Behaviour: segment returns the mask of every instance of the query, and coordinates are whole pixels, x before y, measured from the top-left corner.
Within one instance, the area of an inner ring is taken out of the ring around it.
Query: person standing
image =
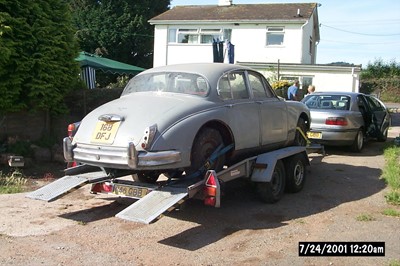
[[[308,94],[311,94],[315,92],[315,86],[313,85],[309,85],[308,90]]]
[[[299,92],[298,94],[299,88],[299,82],[300,81],[296,80],[293,85],[288,88],[287,97],[288,95],[288,100],[300,101],[299,100]]]

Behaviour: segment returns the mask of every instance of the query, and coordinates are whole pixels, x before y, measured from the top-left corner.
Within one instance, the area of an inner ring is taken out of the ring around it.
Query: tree
[[[170,4],[170,0],[160,0],[156,1],[150,0],[70,0],[73,13],[73,20],[78,30],[76,34],[81,49],[87,52],[105,55],[111,59],[146,68],[152,67],[153,43],[154,43],[153,32],[153,28],[148,22],[149,19],[168,10]]]
[[[360,90],[365,93],[374,93],[380,96],[382,100],[386,101],[395,102],[400,102],[400,64],[393,60],[388,63],[384,62],[381,58],[372,63],[368,63],[366,69],[361,71],[361,80],[362,82]]]
[[[400,77],[400,63],[398,63],[394,60],[392,60],[388,63],[385,62],[381,59],[377,59],[372,63],[368,63],[367,67],[366,69],[362,71],[362,78],[369,78],[367,79],[376,78],[374,79],[381,78],[387,78]]]
[[[27,110],[39,110],[57,113],[63,111],[63,98],[72,88],[71,84],[76,84],[79,71],[78,63],[74,61],[78,54],[78,47],[74,36],[75,30],[71,21],[69,6],[62,0],[38,0],[34,1],[14,0],[0,0],[0,25],[8,25],[2,27],[0,41],[1,46],[0,69],[0,112]]]

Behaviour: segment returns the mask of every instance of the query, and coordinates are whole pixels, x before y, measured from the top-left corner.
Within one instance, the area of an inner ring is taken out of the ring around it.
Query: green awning
[[[75,60],[80,63],[81,68],[86,67],[90,67],[96,70],[101,70],[105,72],[109,72],[115,74],[115,73],[122,74],[138,74],[146,69],[139,67],[127,64],[113,60],[102,57],[92,54],[85,52],[80,52],[79,56]]]

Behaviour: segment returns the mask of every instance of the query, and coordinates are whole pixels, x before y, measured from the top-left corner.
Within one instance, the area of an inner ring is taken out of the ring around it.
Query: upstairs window
[[[213,41],[214,40],[221,39],[221,29],[200,29],[200,39],[201,43],[212,43]]]
[[[266,40],[267,38],[266,45],[268,46],[272,46],[283,45],[284,41],[284,28],[282,27],[268,27],[267,30],[267,35]]]
[[[197,44],[198,42],[199,35],[198,34],[198,30],[196,29],[180,29],[178,30],[177,39],[178,39],[177,42],[180,43],[188,43]]]
[[[231,37],[231,29],[227,29],[209,28],[211,29],[203,28],[190,28],[192,29],[184,28],[170,28],[168,34],[168,43],[193,44],[210,44],[214,41],[229,41]]]

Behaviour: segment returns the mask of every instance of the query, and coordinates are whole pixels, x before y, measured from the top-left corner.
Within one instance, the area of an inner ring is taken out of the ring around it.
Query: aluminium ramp
[[[154,190],[125,209],[117,214],[116,213],[116,217],[126,220],[148,224],[154,220],[160,217],[164,212],[172,210],[176,204],[181,204],[184,198],[188,195],[188,191],[187,187],[164,187],[158,190]]]
[[[41,200],[49,202],[57,199],[63,196],[68,193],[73,191],[89,183],[97,182],[103,180],[110,179],[105,172],[101,171],[96,171],[98,172],[93,172],[76,175],[68,175],[61,178],[32,192],[28,193],[26,197],[33,199]]]

